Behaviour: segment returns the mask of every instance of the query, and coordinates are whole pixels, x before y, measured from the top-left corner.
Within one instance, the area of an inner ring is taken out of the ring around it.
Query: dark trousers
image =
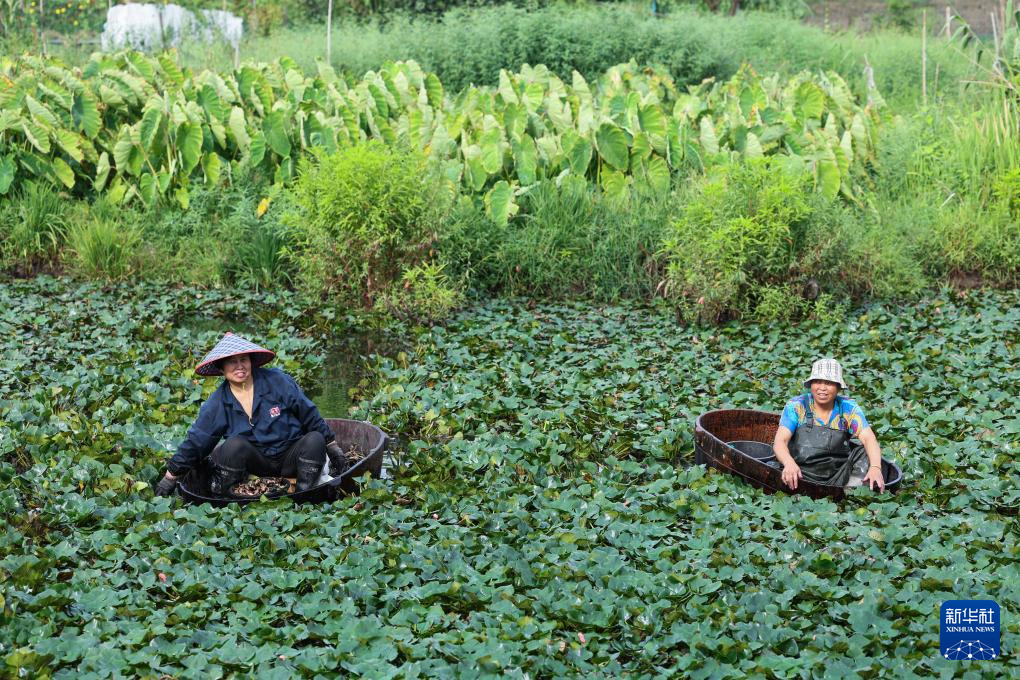
[[[256,446],[243,437],[237,436],[229,438],[216,448],[211,454],[210,459],[214,466],[239,479],[248,474],[263,476],[298,477],[304,467],[308,475],[314,467],[317,475],[326,461],[326,445],[323,435],[316,431],[311,431],[293,443],[283,454],[273,457],[263,455]]]

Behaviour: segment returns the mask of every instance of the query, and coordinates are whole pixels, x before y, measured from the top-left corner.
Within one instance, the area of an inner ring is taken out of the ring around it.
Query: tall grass
[[[860,93],[865,93],[865,65],[871,64],[876,84],[891,105],[912,107],[921,102],[922,65],[920,36],[888,31],[873,34],[831,33],[779,15],[747,11],[731,18],[682,8],[662,18],[650,17],[645,6],[555,6],[529,11],[508,7],[452,11],[437,21],[403,17],[381,24],[344,24],[335,28],[332,49],[334,65],[360,75],[387,60],[414,59],[437,73],[450,92],[471,84],[495,84],[500,69],[517,70],[522,63],[543,64],[566,79],[575,68],[590,80],[615,63],[633,60],[665,65],[680,84],[696,83],[707,77],[725,78],[733,74],[744,61],[763,72],[791,73],[805,69],[832,69],[848,77]],[[943,40],[928,41],[929,98],[956,97],[959,82],[971,74],[971,67]],[[284,51],[309,69],[325,50],[314,28],[289,31],[255,47],[254,57],[268,57]]]
[[[20,196],[5,200],[0,212],[0,254],[5,265],[30,271],[34,267],[54,259],[64,241],[67,225],[66,216],[67,200],[47,183],[26,182]]]
[[[675,209],[675,195],[649,196],[634,193],[626,201],[614,202],[604,199],[597,189],[576,178],[569,178],[560,185],[551,180],[540,183],[520,198],[521,212],[510,224],[500,225],[488,219],[481,210],[468,201],[461,202],[448,223],[440,247],[452,276],[468,279],[476,290],[499,294],[563,297],[583,296],[601,300],[626,298],[648,299],[653,296],[660,276],[654,256]]]
[[[592,80],[610,66],[633,59],[640,64],[663,64],[680,84],[696,83],[707,77],[727,78],[746,61],[762,72],[793,73],[804,69],[834,70],[847,77],[862,95],[865,89],[864,67],[870,63],[878,88],[893,107],[913,107],[922,101],[921,36],[896,31],[829,33],[778,13],[744,12],[732,17],[700,12],[683,4],[664,16],[652,17],[645,3],[574,5],[558,4],[528,9],[512,6],[455,9],[444,14],[389,15],[383,20],[362,21],[351,17],[335,21],[332,43],[332,65],[358,76],[390,60],[413,59],[438,75],[449,93],[471,84],[496,84],[500,69],[518,70],[523,63],[542,64],[568,80],[573,69]],[[240,58],[267,62],[285,54],[310,73],[326,54],[324,24],[278,29],[270,35],[247,35],[240,49]],[[973,74],[969,63],[944,41],[933,39],[928,42],[928,85],[930,101],[957,96],[959,82]],[[183,63],[194,68],[232,69],[234,51],[221,45],[186,44],[179,52]],[[63,57],[79,64],[89,57],[86,49],[63,51]]]
[[[127,277],[134,271],[136,250],[140,239],[140,233],[134,226],[94,215],[90,215],[72,225],[68,232],[68,245],[73,256],[71,263],[77,273],[87,278],[115,280]]]

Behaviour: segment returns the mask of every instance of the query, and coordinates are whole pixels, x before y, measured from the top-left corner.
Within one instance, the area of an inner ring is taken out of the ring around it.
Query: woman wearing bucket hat
[[[223,382],[201,406],[198,417],[167,466],[167,472],[157,486],[156,495],[167,496],[174,491],[178,479],[209,456],[212,469],[210,487],[215,494],[227,494],[234,485],[245,480],[250,473],[266,476],[296,476],[298,490],[306,490],[317,483],[328,456],[343,467],[344,456],[333,434],[313,403],[301,390],[291,376],[276,368],[261,368],[275,357],[275,353],[232,333],[227,333],[203,359],[194,372],[202,376],[224,376]]]
[[[809,392],[790,400],[785,407],[775,437],[773,446],[777,459],[783,465],[782,480],[794,491],[801,479],[834,486],[856,486],[866,483],[873,489],[884,490],[885,482],[882,474],[880,446],[860,407],[853,401],[841,395],[839,391],[847,389],[840,364],[835,359],[822,359],[814,362],[811,375],[804,383]],[[861,443],[855,446],[851,437],[857,437]]]

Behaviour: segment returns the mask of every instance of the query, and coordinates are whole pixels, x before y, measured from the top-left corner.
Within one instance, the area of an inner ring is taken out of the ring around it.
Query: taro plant
[[[567,84],[543,66],[523,66],[519,73],[500,72],[498,87],[469,87],[451,97],[437,77],[412,62],[389,63],[357,80],[341,77],[324,64],[310,77],[286,57],[269,64],[245,64],[232,73],[182,71],[171,52],[155,58],[125,51],[115,55],[97,55],[82,69],[68,69],[57,61],[29,57],[0,63],[0,138],[10,150],[0,158],[0,193],[24,179],[41,178],[77,191],[107,191],[117,200],[175,201],[185,208],[196,183],[215,185],[241,168],[257,168],[282,184],[294,178],[296,165],[309,150],[322,148],[327,154],[371,139],[427,157],[440,169],[451,193],[459,187],[479,198],[492,219],[503,224],[518,212],[517,196],[537,182],[574,174],[595,182],[610,196],[622,196],[630,185],[667,192],[673,175],[738,159],[780,154],[806,166],[823,194],[854,196],[856,179],[873,155],[878,118],[872,106],[860,107],[845,82],[836,74],[801,74],[791,79],[763,78],[747,67],[727,82],[707,82],[682,94],[664,69],[622,63],[591,84],[576,72]]]

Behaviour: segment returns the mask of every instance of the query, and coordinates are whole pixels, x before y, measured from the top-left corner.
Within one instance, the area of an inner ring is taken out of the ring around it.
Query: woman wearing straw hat
[[[809,392],[790,400],[785,407],[775,436],[773,448],[778,460],[783,465],[782,480],[790,488],[795,490],[802,479],[833,486],[857,486],[866,483],[873,489],[884,490],[885,482],[882,474],[880,446],[860,407],[853,401],[839,394],[848,388],[843,378],[841,365],[835,359],[822,359],[814,362],[811,375],[804,383]],[[850,439],[856,436],[861,443],[855,446]]]
[[[210,488],[216,494],[227,494],[234,485],[247,479],[249,473],[265,476],[296,476],[298,490],[306,490],[317,483],[328,456],[342,466],[344,457],[334,435],[314,404],[301,390],[291,376],[276,368],[261,368],[275,357],[275,353],[232,333],[227,333],[197,366],[196,373],[202,376],[224,376],[223,382],[201,406],[198,417],[167,466],[167,472],[156,488],[157,495],[167,496],[173,493],[179,478],[209,456],[212,469]]]

